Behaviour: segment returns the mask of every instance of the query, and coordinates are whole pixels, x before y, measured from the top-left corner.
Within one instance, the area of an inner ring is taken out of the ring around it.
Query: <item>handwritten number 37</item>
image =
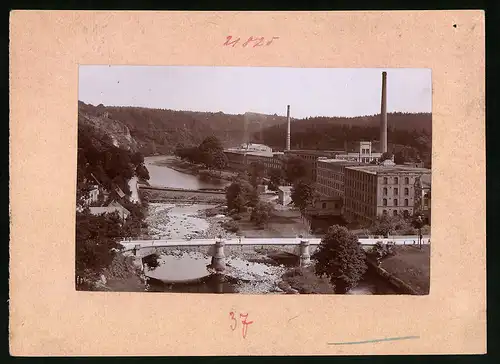
[[[249,325],[253,323],[253,321],[247,321],[248,315],[249,314],[240,314],[240,317],[242,325],[242,334],[243,338],[246,338],[247,330]],[[234,331],[237,327],[237,320],[235,316],[234,312],[230,312],[230,317],[232,321],[231,328]]]

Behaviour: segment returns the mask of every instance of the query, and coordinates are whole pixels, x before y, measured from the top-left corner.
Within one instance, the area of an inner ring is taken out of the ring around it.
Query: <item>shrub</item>
[[[392,256],[396,254],[394,247],[394,245],[389,243],[387,244],[383,244],[383,243],[379,241],[373,246],[369,252],[369,255],[373,257],[379,261],[389,256]]]
[[[299,293],[306,294],[323,294],[334,293],[334,290],[326,278],[321,277],[316,274],[313,267],[299,267],[288,270],[282,277],[283,281],[287,283],[293,288],[299,291]]]
[[[224,229],[232,233],[237,233],[239,230],[239,226],[233,221],[227,221],[223,223],[222,226]]]
[[[251,217],[250,215],[250,220],[256,224],[257,226],[262,227],[266,225],[267,224],[273,209],[272,205],[268,203],[259,202],[252,210]]]
[[[242,219],[242,216],[239,214],[234,214],[233,216],[232,214],[232,219],[236,221],[238,221]]]

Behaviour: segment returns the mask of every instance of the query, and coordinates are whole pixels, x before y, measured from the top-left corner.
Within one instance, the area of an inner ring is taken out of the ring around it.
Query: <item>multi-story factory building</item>
[[[370,165],[346,167],[344,184],[345,188],[344,207],[344,214],[348,220],[366,223],[373,222],[376,217],[382,215],[398,215],[409,216],[413,214],[415,210],[421,207],[415,205],[416,196],[420,194],[420,182],[416,185],[425,175],[427,180],[432,172],[428,169],[396,165],[389,160],[379,165]]]
[[[317,169],[316,190],[321,196],[326,198],[331,197],[337,197],[344,198],[344,190],[345,168],[351,166],[356,166],[362,164],[355,161],[350,161],[335,159],[320,158],[317,162]]]
[[[310,168],[309,170],[311,174],[311,179],[316,182],[317,174],[317,170],[318,158],[335,158],[335,154],[336,155],[343,152],[330,151],[318,150],[285,150],[285,156],[289,156],[298,157],[306,161]]]
[[[259,162],[264,165],[266,174],[268,174],[271,169],[283,169],[283,160],[284,152],[273,152],[271,148],[261,144],[245,143],[239,147],[226,149],[224,152],[228,160],[228,166],[230,169],[242,171],[248,170],[248,167],[254,162]]]

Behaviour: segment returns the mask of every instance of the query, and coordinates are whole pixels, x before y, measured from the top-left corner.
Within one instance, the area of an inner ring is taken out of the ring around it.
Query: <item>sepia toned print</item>
[[[79,66],[77,197],[76,201],[76,290],[219,293],[293,294],[428,294],[430,282],[431,152],[432,126],[430,69],[302,69],[296,68]]]

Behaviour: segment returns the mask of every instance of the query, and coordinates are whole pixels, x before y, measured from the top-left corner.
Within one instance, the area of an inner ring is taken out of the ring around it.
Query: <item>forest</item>
[[[177,145],[198,145],[207,137],[214,136],[218,138],[224,147],[231,147],[243,143],[246,135],[250,137],[264,128],[286,122],[286,118],[281,116],[250,113],[236,115],[223,113],[182,111],[133,107],[113,107],[100,105],[95,106],[79,102],[79,112],[94,116],[98,116],[105,112],[109,113],[109,118],[123,123],[130,131],[131,136],[139,143],[141,152],[144,156],[158,154],[169,154],[173,153]]]
[[[95,106],[79,102],[79,112],[94,116],[98,116],[106,112],[111,120],[120,122],[128,128],[133,139],[138,143],[140,152],[145,156],[159,154],[173,154],[178,145],[192,146],[199,145],[205,138],[213,136],[220,140],[223,147],[233,147],[247,141],[266,144],[277,150],[281,150],[285,147],[286,125],[286,117],[282,116],[251,113],[237,115],[221,113],[182,111],[133,107],[113,107],[101,105]],[[379,114],[355,117],[314,117],[291,120],[291,147],[297,149],[313,149],[344,150],[344,143],[362,140],[379,141]],[[389,151],[395,154],[404,154],[407,161],[421,160],[430,167],[431,149],[432,113],[397,113],[388,113],[388,137]]]
[[[291,123],[291,149],[299,149],[344,150],[345,144],[357,141],[378,141],[374,144],[377,149],[380,136],[379,115],[348,118],[334,118],[318,117],[295,120]],[[429,168],[431,161],[431,139],[432,116],[428,113],[388,113],[388,151],[398,156],[405,156],[404,161],[413,161],[422,160]],[[281,150],[285,147],[286,123],[268,128],[263,131],[263,143],[277,150]],[[258,140],[260,133],[253,138]]]

